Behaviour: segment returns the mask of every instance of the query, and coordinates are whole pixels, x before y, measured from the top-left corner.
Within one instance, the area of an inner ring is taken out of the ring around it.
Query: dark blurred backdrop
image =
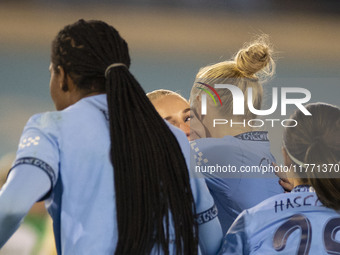
[[[101,19],[116,27],[129,44],[132,61],[131,71],[141,83],[147,92],[159,88],[166,88],[178,91],[188,98],[196,72],[203,66],[231,58],[244,43],[250,41],[256,34],[265,33],[269,35],[277,53],[277,77],[266,87],[269,92],[271,86],[288,86],[305,87],[312,91],[312,101],[325,101],[339,105],[340,65],[340,1],[244,0],[231,0],[227,1],[217,0],[167,0],[163,1],[149,0],[110,1],[106,0],[45,0],[7,1],[1,0],[0,5],[0,81],[1,85],[0,102],[0,157],[15,150],[23,127],[30,116],[35,113],[54,109],[49,96],[49,50],[51,41],[62,27],[79,19]],[[272,150],[280,161],[281,130],[272,130]]]

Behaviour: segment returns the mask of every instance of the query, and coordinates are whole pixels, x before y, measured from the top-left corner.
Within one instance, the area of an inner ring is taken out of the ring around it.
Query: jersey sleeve
[[[196,211],[199,216],[202,215],[198,220],[199,224],[202,223],[202,224],[208,221],[217,217],[217,210],[212,197],[206,185],[205,181],[204,176],[196,172],[192,169],[194,160],[194,153],[191,148],[188,140],[183,132],[169,124],[168,124],[173,133],[176,137],[181,149],[187,164],[189,170],[190,182],[192,191],[195,201],[196,207]]]
[[[48,197],[51,190],[56,182],[58,171],[59,154],[57,141],[53,134],[52,130],[49,124],[51,120],[45,115],[35,115],[30,119],[25,127],[21,137],[15,161],[8,176],[6,183],[0,191],[0,249],[18,227],[22,219],[28,212],[31,207],[38,199],[43,200]]]
[[[193,195],[195,201],[196,211],[196,217],[198,225],[199,237],[199,241],[200,249],[203,254],[216,254],[220,248],[223,236],[221,226],[219,221],[217,217],[217,209],[213,199],[208,189],[204,179],[201,175],[194,173],[190,170],[193,153],[191,151],[190,145],[184,133],[181,131],[172,127],[171,129],[175,135],[178,141],[186,161],[189,171],[190,179],[190,183]]]
[[[219,255],[232,255],[245,254],[249,254],[247,242],[246,223],[246,221],[247,211],[243,211],[236,219],[226,234],[223,240],[222,246]]]
[[[27,123],[21,136],[15,160],[12,169],[14,169],[18,166],[25,165],[30,165],[38,168],[48,176],[51,182],[51,190],[56,183],[59,169],[59,151],[58,142],[54,126],[54,120],[57,116],[52,113],[46,113],[33,116]],[[42,200],[46,198],[45,196]]]
[[[11,171],[5,184],[0,190],[0,249],[10,237],[15,232],[23,218],[28,212],[34,203],[47,193],[51,186],[50,185],[48,176],[34,166],[25,165],[21,165],[16,167],[13,171]]]

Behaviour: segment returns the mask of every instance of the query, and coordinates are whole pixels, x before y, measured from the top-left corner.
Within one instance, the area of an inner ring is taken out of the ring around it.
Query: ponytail
[[[194,203],[189,183],[189,177],[186,164],[176,139],[166,124],[156,111],[138,83],[125,67],[111,69],[107,82],[107,96],[110,120],[111,156],[114,167],[114,179],[116,194],[117,215],[119,235],[116,254],[149,254],[155,243],[161,246],[167,255],[169,246],[169,210],[174,221],[176,241],[175,240],[177,254],[197,254],[197,238],[193,213]]]

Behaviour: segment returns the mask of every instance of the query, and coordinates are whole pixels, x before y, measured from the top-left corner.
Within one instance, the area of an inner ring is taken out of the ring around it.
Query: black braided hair
[[[168,223],[173,220],[176,250],[176,254],[197,254],[198,240],[197,225],[195,221],[195,204],[190,186],[188,170],[178,142],[166,124],[158,114],[146,96],[140,85],[129,71],[130,61],[127,44],[113,27],[101,21],[79,21],[62,29],[53,42],[51,60],[55,73],[58,66],[63,67],[65,73],[72,79],[79,89],[91,92],[102,92],[107,94],[110,128],[111,150],[111,158],[114,168],[114,182],[115,186],[118,233],[118,241],[115,254],[149,254],[154,247],[169,255],[170,232]],[[118,66],[109,70],[107,79],[104,75],[106,68],[113,63],[123,63],[128,67]]]

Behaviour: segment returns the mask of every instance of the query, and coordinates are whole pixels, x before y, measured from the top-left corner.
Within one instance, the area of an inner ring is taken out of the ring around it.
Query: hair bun
[[[240,50],[235,57],[236,67],[245,77],[252,77],[260,71],[268,77],[273,75],[275,71],[275,64],[272,58],[272,50],[267,42],[267,36],[262,36],[254,42],[251,43],[246,47]]]

